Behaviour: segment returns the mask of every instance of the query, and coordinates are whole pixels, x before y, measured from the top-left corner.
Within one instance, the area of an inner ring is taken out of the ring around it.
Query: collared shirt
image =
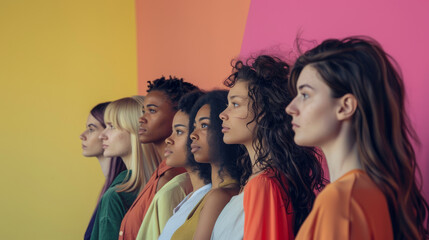
[[[173,214],[166,224],[161,234],[158,239],[161,240],[170,240],[175,231],[185,222],[187,218],[190,213],[206,194],[210,191],[212,184],[207,184],[193,192],[193,193],[188,195],[183,201],[178,204],[176,208],[174,208]]]
[[[127,180],[126,179],[128,171],[126,170],[119,174],[114,180],[111,185],[101,198],[94,223],[93,230],[91,236],[91,240],[103,239],[101,240],[117,239],[117,237],[122,219],[123,218],[137,196],[137,192],[117,192],[116,186]]]
[[[164,228],[166,223],[173,214],[173,210],[193,189],[191,181],[188,173],[184,173],[175,177],[162,187],[156,194],[148,210],[142,223],[138,234],[136,240],[157,239]]]
[[[174,168],[166,165],[166,160],[164,159],[160,164],[153,174],[130,208],[123,219],[120,227],[119,236],[119,240],[132,240],[136,239],[139,230],[146,213],[156,193],[158,182],[161,176],[167,171]],[[118,235],[115,236],[118,237]]]

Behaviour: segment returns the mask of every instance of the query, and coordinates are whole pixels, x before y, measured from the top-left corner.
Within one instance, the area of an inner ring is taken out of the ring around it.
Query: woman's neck
[[[257,159],[256,151],[254,148],[252,143],[248,143],[250,144],[246,144],[245,147],[247,151],[251,162],[252,170],[251,177],[250,175],[249,180],[255,176],[259,173],[260,173],[261,169],[259,165],[257,164],[255,164]]]
[[[122,159],[128,171],[129,170],[130,170],[131,163],[132,157],[132,155],[130,154],[125,156],[120,156]]]
[[[333,182],[348,172],[355,169],[362,169],[361,163],[360,163],[357,143],[352,131],[352,127],[343,127],[336,138],[320,147],[325,155],[329,169],[330,181]]]
[[[97,158],[99,162],[100,166],[104,176],[105,176],[106,180],[107,178],[109,173],[111,161],[110,162],[111,158],[108,158],[101,155],[102,156],[98,156]]]
[[[228,180],[232,179],[230,175],[229,174],[225,174],[225,170],[224,172],[224,176],[222,176],[222,179],[219,175],[219,172],[220,166],[213,164],[211,164],[211,173],[212,185],[212,189],[217,188],[218,188],[220,184]]]
[[[189,175],[193,188],[193,190],[194,192],[205,185],[204,180],[200,178],[199,173],[198,171],[193,171],[192,168],[185,167]]]

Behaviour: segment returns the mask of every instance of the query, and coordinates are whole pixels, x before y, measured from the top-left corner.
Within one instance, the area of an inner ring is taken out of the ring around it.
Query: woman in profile
[[[173,119],[172,126],[172,134],[165,139],[166,147],[164,153],[167,165],[171,167],[179,168],[185,168],[186,172],[175,177],[162,187],[155,195],[142,223],[136,240],[152,239],[170,239],[172,235],[185,221],[190,212],[206,193],[211,189],[211,172],[210,165],[197,163],[193,160],[193,156],[187,143],[189,136],[189,114],[194,104],[203,93],[199,90],[195,90],[181,97],[177,107],[177,111]]]
[[[189,126],[190,138],[188,143],[192,153],[196,162],[210,164],[211,168],[211,178],[212,188],[196,205],[192,210],[181,227],[176,230],[171,238],[175,240],[180,239],[186,240],[191,239],[198,240],[210,238],[213,227],[219,214],[231,198],[239,192],[239,179],[241,175],[241,169],[237,167],[237,158],[243,154],[243,151],[239,145],[227,145],[222,142],[221,122],[218,116],[223,109],[227,102],[227,91],[221,90],[216,90],[207,93],[198,100],[193,107],[189,119],[190,119]]]
[[[109,104],[105,111],[104,119],[107,127],[103,131],[100,136],[104,152],[104,157],[120,157],[123,161],[127,169],[118,175],[104,194],[99,202],[99,206],[94,223],[91,239],[117,239],[121,222],[123,217],[145,184],[160,161],[155,153],[155,148],[151,145],[143,145],[139,142],[138,135],[138,119],[141,114],[141,110],[143,97],[136,96],[132,98],[125,98],[117,100]]]
[[[107,106],[111,102],[105,102],[97,105],[91,110],[86,123],[86,129],[80,136],[82,143],[82,154],[86,157],[95,157],[98,159],[101,169],[106,180],[100,193],[98,199],[96,206],[89,223],[84,236],[84,240],[90,240],[99,201],[106,191],[110,186],[115,178],[123,171],[127,169],[121,158],[112,158],[104,157],[103,154],[104,151],[102,145],[102,141],[99,137],[101,133],[106,127],[104,120],[104,112]]]
[[[229,88],[227,108],[218,116],[223,120],[222,129],[224,142],[228,144],[241,144],[246,150],[246,154],[241,157],[240,161],[244,172],[241,179],[241,183],[244,187],[242,192],[227,205],[217,220],[212,239],[293,239],[302,223],[309,213],[315,198],[315,192],[323,187],[323,174],[320,162],[314,149],[299,146],[294,143],[290,116],[285,113],[284,109],[293,99],[287,91],[289,68],[288,64],[277,58],[265,55],[261,55],[254,59],[250,59],[245,63],[238,61],[233,65],[233,72],[224,83]]]
[[[311,212],[298,233],[297,239],[428,239],[428,226],[424,224],[428,211],[428,205],[421,193],[415,177],[418,171],[415,154],[410,140],[415,134],[409,122],[404,106],[404,84],[401,76],[395,68],[393,59],[373,39],[358,37],[339,39],[329,39],[300,56],[297,60],[291,72],[290,91],[296,96],[285,110],[293,117],[294,139],[297,144],[304,146],[318,146],[326,156],[329,169],[331,183],[318,196]]]

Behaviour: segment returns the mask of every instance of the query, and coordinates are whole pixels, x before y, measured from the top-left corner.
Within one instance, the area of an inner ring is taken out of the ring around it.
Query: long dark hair
[[[289,70],[289,65],[278,58],[266,55],[262,55],[255,58],[249,58],[246,63],[239,61],[232,62],[233,72],[223,83],[228,87],[233,87],[237,81],[248,82],[248,95],[251,101],[249,105],[254,114],[253,119],[248,123],[257,122],[252,144],[257,156],[255,163],[264,171],[269,169],[274,170],[275,176],[281,184],[287,195],[291,200],[294,216],[293,228],[295,235],[311,210],[315,197],[315,190],[320,190],[323,186],[323,172],[317,152],[312,148],[297,146],[293,139],[294,135],[291,124],[291,117],[283,110],[291,102],[292,98],[287,90],[287,86]],[[244,155],[241,160],[246,167],[241,181],[246,181],[252,172],[248,155]]]
[[[210,147],[210,155],[212,160],[219,164],[220,167],[218,172],[221,179],[225,176],[225,172],[235,180],[239,180],[243,170],[237,166],[237,161],[240,156],[244,154],[244,152],[240,145],[234,144],[226,144],[223,142],[222,123],[218,115],[224,110],[227,103],[227,99],[228,91],[222,90],[214,90],[207,93],[198,100],[193,107],[190,116],[189,131],[191,134],[194,130],[194,123],[196,114],[201,107],[207,104],[210,106],[210,124],[208,128],[208,143]],[[190,138],[188,138],[188,147],[192,142]]]
[[[310,65],[315,68],[322,78],[332,91],[332,97],[338,98],[348,93],[355,95],[358,102],[357,110],[352,119],[361,163],[366,172],[384,194],[387,200],[395,239],[415,239],[428,238],[428,225],[424,223],[428,212],[428,205],[421,193],[415,178],[416,172],[420,174],[416,161],[415,153],[409,138],[417,139],[416,134],[410,124],[404,105],[404,84],[396,62],[382,48],[375,40],[367,37],[350,37],[341,40],[335,39],[329,39],[299,57],[291,73],[290,90],[296,95],[296,83],[301,72],[305,66]]]
[[[189,143],[186,148],[187,160],[187,164],[191,167],[193,171],[197,171],[200,178],[203,179],[204,183],[207,184],[211,182],[211,168],[210,164],[206,163],[200,163],[196,162],[190,148]],[[199,90],[195,90],[191,92],[184,95],[180,100],[178,104],[178,110],[183,112],[190,116],[192,108],[196,102],[205,93]],[[188,140],[190,139],[191,129],[191,125],[188,125]],[[192,130],[193,132],[193,125]]]

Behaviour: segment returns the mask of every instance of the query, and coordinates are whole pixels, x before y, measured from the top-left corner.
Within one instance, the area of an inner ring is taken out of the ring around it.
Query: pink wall
[[[292,47],[297,33],[301,31],[301,37],[307,40],[315,40],[320,41],[327,38],[339,38],[351,35],[368,35],[380,42],[385,49],[389,53],[397,60],[403,71],[408,97],[408,111],[414,126],[420,138],[421,144],[417,149],[418,160],[423,177],[426,196],[429,196],[429,126],[426,122],[429,118],[429,111],[427,106],[429,87],[429,67],[428,63],[429,45],[429,1],[410,1],[366,0],[354,1],[332,0],[325,1],[311,0],[252,0],[250,7],[241,50],[242,57],[263,52],[273,53],[280,52],[287,55]]]

